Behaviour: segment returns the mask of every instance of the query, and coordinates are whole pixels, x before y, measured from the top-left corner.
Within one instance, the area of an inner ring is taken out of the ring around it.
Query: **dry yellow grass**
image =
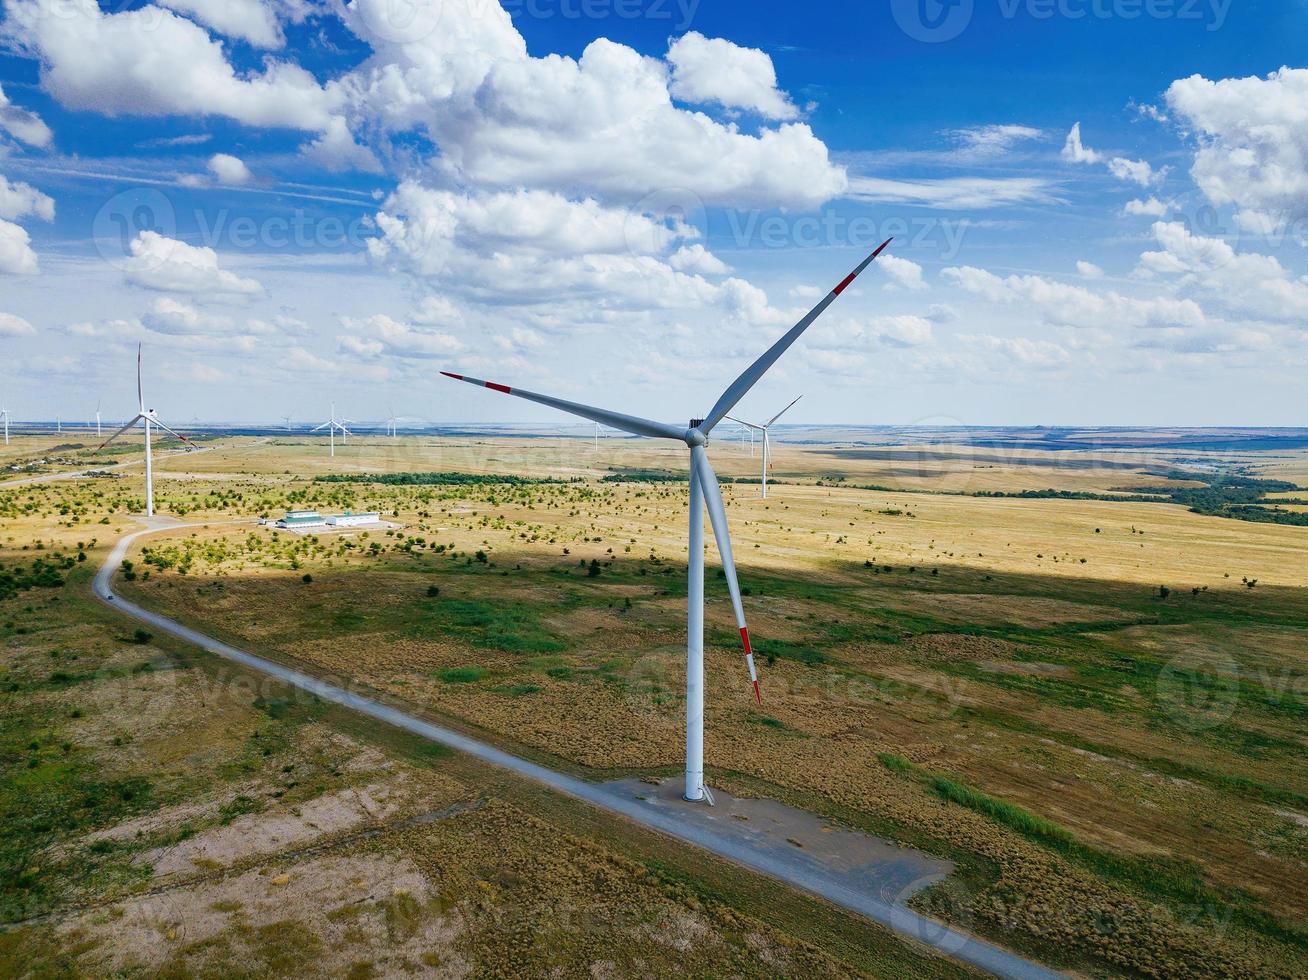
[[[1247,893],[1282,922],[1302,921],[1308,909],[1299,887],[1306,848],[1296,822],[1308,785],[1289,745],[1304,745],[1293,715],[1255,711],[1259,680],[1295,687],[1306,670],[1302,630],[1257,624],[1290,617],[1308,582],[1308,530],[1201,517],[1173,504],[972,498],[820,486],[806,485],[783,485],[764,503],[751,485],[726,486],[730,515],[754,633],[803,648],[836,620],[939,624],[898,643],[855,637],[821,647],[835,660],[815,666],[780,659],[764,668],[767,726],[745,697],[738,652],[726,646],[709,651],[709,763],[727,783],[834,807],[925,841],[997,862],[1001,878],[960,898],[953,914],[999,935],[1024,936],[1136,971],[1281,974],[1299,953],[1244,926],[1213,931],[1201,912],[1162,912],[1158,901],[886,771],[877,753],[902,755],[929,772],[946,773],[1056,822],[1104,854],[1190,861],[1220,894]],[[399,510],[400,538],[355,535],[353,550],[328,537],[294,569],[241,552],[245,531],[197,531],[189,577],[164,574],[138,590],[147,600],[176,610],[205,609],[191,618],[311,667],[351,676],[516,744],[594,769],[672,770],[680,759],[685,490],[676,484],[590,484],[522,491],[331,486],[357,504]],[[340,472],[440,470],[592,478],[612,467],[677,469],[682,453],[632,443],[603,448],[601,464],[570,443],[436,440],[410,447],[353,446],[335,465]],[[568,638],[561,652],[536,655],[470,642],[465,629],[412,631],[427,582],[441,583],[442,599],[516,610],[549,635]],[[1232,656],[1252,688],[1228,729],[1186,729],[1169,711],[1166,666]],[[295,488],[284,472],[294,450],[249,444],[185,461],[201,492],[200,464],[230,476],[256,465],[268,471],[248,488]],[[730,617],[721,583],[710,580],[709,622],[728,637]],[[1095,671],[1115,671],[1114,658],[1147,666],[1113,688],[1094,687]],[[799,479],[821,454],[807,447],[778,453]],[[313,446],[293,466],[297,474],[331,469]],[[576,565],[614,561],[614,570],[588,585]],[[714,455],[721,471],[749,473],[724,445]],[[210,541],[227,541],[234,558],[202,559]],[[1190,626],[1157,620],[1174,608],[1200,617]],[[428,542],[414,554],[389,550],[407,536]],[[494,568],[448,559],[486,550]],[[1176,592],[1171,606],[1155,604],[1159,584]],[[360,556],[373,541],[388,548],[380,560]],[[474,683],[444,678],[475,667]],[[1007,473],[1021,489],[1032,467]]]
[[[1239,923],[1214,931],[1200,913],[1166,911],[1159,897],[1094,871],[887,770],[876,755],[888,751],[1053,820],[1105,854],[1190,860],[1223,896],[1243,892],[1284,923],[1308,917],[1301,881],[1306,855],[1302,726],[1290,710],[1305,672],[1304,631],[1292,625],[1308,581],[1308,529],[1205,518],[1168,504],[971,498],[812,485],[831,460],[815,447],[784,447],[777,455],[785,484],[765,503],[749,484],[725,487],[752,625],[760,640],[820,647],[828,661],[809,666],[783,657],[763,668],[767,707],[761,716],[746,700],[738,652],[729,646],[709,650],[709,761],[719,779],[738,788],[781,794],[990,862],[1000,869],[998,882],[973,881],[950,913],[983,930],[1073,952],[1125,970],[1279,975],[1303,962],[1300,952]],[[158,571],[133,585],[143,598],[204,626],[313,667],[352,676],[516,745],[597,770],[673,770],[679,764],[686,492],[678,484],[594,484],[610,467],[679,469],[684,452],[611,439],[595,459],[588,441],[435,440],[353,443],[332,464],[321,445],[248,440],[161,463],[160,498],[198,520],[247,518],[304,493],[325,509],[382,506],[406,527],[400,535],[323,536],[288,564],[268,530],[221,527],[186,532],[189,575]],[[1190,663],[1232,657],[1250,686],[1226,727],[1190,729],[1171,716],[1161,666]],[[513,492],[311,484],[305,475],[433,470],[584,478],[588,484]],[[558,652],[505,651],[440,616],[419,632],[427,584],[440,583],[442,600],[522,613],[519,629],[567,639]],[[70,485],[24,491],[66,541],[115,530],[94,525],[98,512],[58,514],[87,491]],[[1043,468],[1017,465],[989,474],[1012,490],[1048,486]],[[723,638],[731,633],[722,583],[709,579],[709,620]],[[720,444],[714,458],[724,474],[754,475],[748,455]],[[1115,471],[1069,471],[1098,491],[1130,481]],[[139,494],[139,476],[94,485],[109,495]],[[615,565],[597,580],[587,581],[576,565],[594,559]],[[449,559],[485,550],[494,568]],[[1177,593],[1167,605],[1148,604],[1160,584]],[[846,639],[826,638],[837,620],[857,629]],[[408,536],[428,542],[414,553],[392,550]],[[482,673],[473,683],[443,677],[471,667]],[[1277,713],[1257,708],[1278,686]],[[379,559],[362,556],[372,542],[388,549]],[[1098,672],[1122,680],[1097,687]]]
[[[130,640],[133,626],[89,599],[89,572],[132,522],[89,500],[102,483],[0,490],[0,506],[36,501],[32,510],[2,518],[0,568],[86,552],[90,560],[70,565],[67,583],[0,597],[0,807],[7,815],[0,836],[0,976],[172,975],[226,977],[423,975],[668,974],[715,968],[739,976],[968,975],[940,959],[922,955],[872,927],[847,921],[834,929],[789,911],[779,919],[754,882],[725,878],[668,844],[652,842],[558,799],[546,808],[518,784],[280,688],[160,639]],[[584,819],[596,823],[603,846],[572,832]],[[745,896],[735,907],[713,896],[726,880],[729,894]]]

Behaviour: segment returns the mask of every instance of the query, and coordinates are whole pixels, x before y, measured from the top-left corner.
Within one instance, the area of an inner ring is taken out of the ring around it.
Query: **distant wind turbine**
[[[690,420],[689,427],[653,421],[447,372],[445,376],[550,407],[636,435],[682,442],[690,451],[690,497],[688,574],[687,723],[685,798],[691,801],[712,800],[703,782],[704,667],[704,511],[707,506],[756,699],[762,701],[735,566],[724,501],[706,449],[712,431],[799,338],[890,243],[883,243],[799,322],[753,364],[723,393],[706,418]]]
[[[730,416],[727,418],[750,429],[752,442],[752,432],[757,431],[762,432],[763,446],[762,473],[762,498],[767,499],[767,486],[771,459],[770,440],[770,428],[796,404],[804,397],[800,396],[768,422],[763,424],[750,423]]]
[[[4,436],[4,441],[7,447],[10,443],[9,429],[10,417],[9,410],[4,406],[3,401],[0,401],[0,416],[3,420]]]
[[[335,406],[334,401],[331,405],[331,416],[328,422],[316,427],[312,431],[320,431],[325,428],[329,430],[330,444],[330,455],[334,459],[335,451],[335,435],[338,429],[342,435],[343,446],[349,433],[345,423],[349,420],[337,420],[335,412]]]
[[[98,439],[102,435],[101,428],[101,400],[98,398],[95,416],[96,434]]]
[[[390,405],[390,413],[387,422],[387,428],[388,434],[393,440],[397,435],[397,425],[398,419],[395,414],[393,405]]]
[[[138,412],[134,418],[101,444],[100,449],[104,448],[140,422],[144,424],[144,443],[146,515],[153,516],[155,512],[154,503],[152,457],[152,426],[158,426],[185,442],[191,441],[169,427],[159,419],[154,409],[147,409],[143,398],[142,369],[142,346],[138,345],[137,377],[138,381]]]

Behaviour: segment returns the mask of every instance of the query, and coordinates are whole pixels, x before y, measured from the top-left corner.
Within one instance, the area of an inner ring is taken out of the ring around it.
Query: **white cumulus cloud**
[[[1165,101],[1177,120],[1193,132],[1198,143],[1191,175],[1211,202],[1256,212],[1302,211],[1308,199],[1308,69],[1284,68],[1267,76],[1210,80],[1198,75],[1176,81],[1166,90]]]
[[[237,157],[227,154],[219,153],[211,157],[208,165],[211,173],[219,183],[231,186],[238,186],[246,184],[252,181],[253,175],[245,163]]]
[[[1081,130],[1081,125],[1078,121],[1073,126],[1066,139],[1062,153],[1062,157],[1069,162],[1080,164],[1096,164],[1103,160],[1102,154],[1090,149],[1083,144]]]
[[[12,104],[0,86],[0,131],[6,132],[19,141],[38,148],[48,147],[53,139],[52,131],[37,114]]]
[[[238,74],[226,58],[222,45],[194,22],[154,6],[112,13],[87,0],[10,0],[4,29],[17,45],[40,59],[42,86],[66,107],[109,115],[144,115],[225,116],[247,125],[323,131],[328,125],[338,97],[323,87],[304,68],[286,61],[267,60],[262,73]]]
[[[16,337],[21,336],[33,336],[37,331],[28,321],[14,314],[0,312],[0,336]]]
[[[387,356],[410,359],[438,359],[462,352],[466,347],[458,338],[448,332],[424,329],[398,321],[383,313],[364,318],[342,318],[342,325],[349,333],[338,338],[340,350],[362,357]]]
[[[54,200],[23,182],[10,183],[3,174],[0,174],[0,219],[15,221],[25,217],[32,216],[48,221],[53,221],[55,216]]]
[[[699,243],[682,247],[668,258],[668,264],[678,271],[695,273],[708,276],[719,276],[728,274],[731,270],[726,264]]]
[[[878,269],[889,279],[888,288],[901,288],[909,290],[918,291],[928,288],[924,280],[922,267],[916,263],[890,254],[883,254],[877,264]]]
[[[131,256],[123,266],[129,282],[151,289],[230,299],[254,296],[263,293],[262,285],[253,279],[243,278],[220,267],[218,255],[213,249],[189,244],[162,236],[152,230],[141,233],[130,245]]]
[[[35,253],[30,246],[30,237],[22,227],[6,220],[0,219],[0,274],[19,275],[31,275],[39,272],[39,264]]]
[[[368,133],[373,138],[422,131],[441,147],[440,167],[461,180],[480,186],[575,191],[578,187],[601,198],[634,200],[680,187],[694,204],[813,207],[841,194],[847,183],[844,169],[831,163],[827,148],[804,123],[790,122],[752,134],[674,104],[668,63],[601,37],[588,45],[579,58],[556,55],[532,58],[507,12],[496,4],[441,4],[438,25],[425,24],[421,15],[409,30],[395,28],[386,0],[357,0],[346,9],[346,24],[375,50],[372,58],[338,81],[355,134]]]
[[[708,37],[692,31],[671,42],[666,58],[672,67],[670,91],[674,99],[697,104],[717,104],[726,108],[749,110],[775,120],[793,119],[799,114],[786,94],[777,88],[777,77],[771,56],[760,50],[741,47],[725,39]]]
[[[1000,277],[974,266],[944,269],[942,276],[964,290],[998,304],[1021,304],[1035,311],[1046,323],[1083,328],[1129,327],[1196,327],[1206,324],[1206,317],[1201,307],[1193,300],[1164,296],[1145,298],[1129,297],[1114,291],[1097,292],[1081,286],[1075,286],[1033,275]]]
[[[157,0],[158,4],[186,15],[225,36],[243,40],[256,47],[268,49],[279,48],[284,45],[284,39],[272,6],[262,0]]]
[[[1124,206],[1124,213],[1128,216],[1151,217],[1163,217],[1167,213],[1168,205],[1155,197],[1150,197],[1146,200],[1133,199]]]

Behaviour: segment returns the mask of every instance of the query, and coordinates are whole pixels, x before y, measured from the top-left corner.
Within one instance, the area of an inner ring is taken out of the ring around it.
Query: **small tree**
[[[1159,586],[1158,593],[1160,599],[1165,600],[1170,596],[1171,590],[1165,586]]]
[[[592,560],[588,567],[587,577],[592,578],[599,577],[601,573],[601,566],[597,558]]]

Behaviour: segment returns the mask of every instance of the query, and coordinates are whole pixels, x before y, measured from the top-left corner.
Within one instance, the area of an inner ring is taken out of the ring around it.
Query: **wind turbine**
[[[751,432],[751,444],[753,440],[753,432],[758,431],[762,433],[763,448],[762,471],[762,499],[767,499],[767,483],[770,465],[770,428],[797,403],[804,396],[800,396],[768,422],[763,424],[750,423],[731,416],[726,417],[732,421],[747,427]]]
[[[313,429],[314,432],[319,431],[325,428],[329,429],[330,443],[330,455],[334,459],[335,451],[335,435],[338,428],[342,435],[342,444],[346,444],[346,436],[349,434],[345,424],[346,420],[337,420],[335,413],[335,405],[333,401],[331,404],[331,417],[329,421]]]
[[[388,435],[393,439],[397,437],[397,425],[398,419],[395,415],[393,405],[390,405],[390,414],[387,420]]]
[[[95,415],[96,433],[98,439],[102,435],[101,428],[101,399],[98,399]]]
[[[693,802],[703,801],[707,794],[703,776],[704,642],[704,511],[707,507],[738,626],[756,699],[761,703],[761,695],[736,572],[726,513],[720,487],[706,451],[712,431],[775,363],[891,242],[884,242],[814,308],[728,387],[705,418],[690,420],[689,427],[653,421],[443,371],[444,376],[545,405],[631,434],[683,442],[690,451],[689,559],[688,564],[687,719],[685,798]]]
[[[0,416],[3,420],[4,434],[4,441],[7,447],[10,443],[9,428],[10,414],[7,408],[3,406],[3,401],[0,401]]]
[[[146,409],[144,401],[142,379],[142,346],[138,344],[138,412],[136,416],[108,439],[103,442],[99,448],[103,449],[141,421],[144,425],[144,451],[145,471],[146,515],[153,516],[155,511],[154,506],[152,456],[152,426],[158,426],[171,433],[183,442],[191,442],[187,438],[169,427],[159,419],[154,409]]]

